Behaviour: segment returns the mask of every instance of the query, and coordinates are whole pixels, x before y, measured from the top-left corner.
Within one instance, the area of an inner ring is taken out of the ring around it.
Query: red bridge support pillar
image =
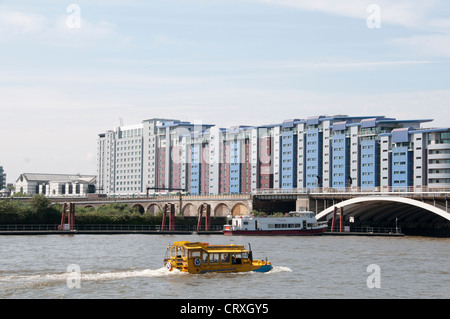
[[[75,228],[75,203],[63,203],[61,223],[58,228],[60,230],[74,230]],[[66,224],[66,212],[68,219]]]
[[[344,220],[343,213],[343,207],[334,207],[332,222],[331,228],[331,232],[335,231],[334,230],[336,220],[339,216],[339,232],[342,232],[343,230],[343,218]]]
[[[199,217],[197,226],[197,230],[198,232],[201,228],[202,220],[204,215],[205,221],[205,231],[208,231],[210,228],[211,221],[210,217],[211,213],[211,205],[206,203],[205,203],[200,206],[200,208]]]
[[[161,230],[165,230],[166,222],[166,216],[168,213],[169,217],[169,221],[168,230],[172,231],[175,230],[175,206],[173,203],[169,203],[164,205],[162,220]]]

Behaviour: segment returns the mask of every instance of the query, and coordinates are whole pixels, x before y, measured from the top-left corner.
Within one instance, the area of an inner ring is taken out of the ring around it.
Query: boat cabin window
[[[301,224],[297,223],[295,224],[269,224],[268,223],[267,228],[271,229],[276,228],[300,228]]]
[[[207,263],[208,261],[208,254],[207,252],[203,252],[202,255],[202,263]]]
[[[221,263],[229,263],[230,261],[230,254],[228,253],[222,253],[221,256]]]
[[[232,254],[232,264],[242,264],[242,255],[239,253],[236,253]]]
[[[189,258],[195,258],[199,257],[197,258],[201,257],[201,251],[199,250],[190,250],[189,253]]]
[[[209,254],[209,262],[212,263],[218,263],[219,261],[219,255],[221,254],[217,253],[211,253],[213,254]]]

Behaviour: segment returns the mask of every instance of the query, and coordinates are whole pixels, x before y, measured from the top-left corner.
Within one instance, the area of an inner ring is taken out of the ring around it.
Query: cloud
[[[204,89],[199,88],[175,94],[164,94],[154,95],[152,99],[152,105],[159,105],[156,109],[147,109],[151,114],[158,113],[154,116],[171,117],[183,120],[193,121],[200,118],[204,123],[212,123],[222,127],[244,124],[251,125],[260,125],[274,123],[281,123],[284,119],[293,118],[305,118],[316,115],[346,114],[351,115],[384,115],[401,119],[410,119],[431,118],[435,121],[426,125],[439,126],[447,126],[450,115],[450,109],[446,106],[450,105],[450,90],[436,90],[405,92],[379,93],[331,93],[310,91],[298,89],[258,89],[231,87]]]
[[[103,40],[126,41],[126,37],[120,35],[115,29],[114,25],[104,20],[92,22],[83,18],[82,13],[79,17],[80,24],[75,26],[69,21],[74,12],[50,17],[43,14],[20,11],[7,9],[3,9],[0,13],[0,43],[16,43],[20,42],[29,43],[35,43],[54,46],[61,46],[78,47],[94,45]]]
[[[410,51],[414,52],[423,57],[439,57],[450,58],[450,19],[434,18],[429,17],[423,24],[422,29],[430,33],[424,34],[418,34],[407,37],[402,37],[390,40],[391,43],[398,47],[404,48]]]
[[[0,88],[2,99],[2,118],[6,119],[0,128],[0,144],[8,151],[2,154],[2,165],[7,168],[8,180],[15,178],[23,171],[48,172],[65,172],[78,171],[84,173],[95,174],[96,135],[108,129],[112,129],[119,124],[118,118],[123,116],[126,123],[133,124],[152,117],[174,118],[193,122],[197,120],[220,127],[228,127],[236,125],[259,125],[277,123],[289,118],[305,118],[316,115],[347,114],[351,116],[366,115],[384,115],[401,119],[410,119],[433,118],[434,122],[424,124],[428,126],[447,126],[450,115],[450,90],[438,90],[371,94],[355,93],[336,93],[318,92],[295,89],[253,89],[228,84],[228,86],[186,86],[182,89],[166,91],[151,90],[146,94],[139,94],[132,98],[119,95],[107,96],[98,93],[97,89],[92,90],[91,95],[77,96],[78,90],[71,95],[58,89],[46,87],[10,88]],[[63,153],[63,160],[55,158]]]
[[[450,19],[447,19],[438,18],[434,19],[429,22],[429,26],[430,28],[434,28],[441,31],[446,30],[447,30],[448,33],[450,30]]]
[[[0,11],[0,39],[12,39],[18,36],[27,35],[32,35],[37,34],[41,32],[47,27],[49,23],[48,19],[44,16],[40,14],[22,12],[18,11]]]
[[[415,35],[415,36],[399,38],[391,40],[390,42],[395,45],[414,52],[419,55],[425,57],[441,57],[450,58],[450,34],[431,34],[429,35]]]
[[[328,70],[340,70],[345,72],[355,70],[378,70],[382,68],[402,67],[414,65],[434,63],[432,61],[424,60],[401,60],[397,61],[347,61],[325,62],[318,62],[310,61],[312,62],[297,61],[275,62],[268,62],[253,64],[253,66],[262,69],[305,69]],[[248,67],[252,67],[252,64],[249,64]],[[244,64],[241,68],[245,68]]]
[[[431,0],[427,1],[417,0],[349,0],[345,1],[325,0],[317,0],[313,1],[305,0],[249,0],[247,1],[258,2],[270,5],[286,6],[302,10],[319,12],[339,16],[367,20],[372,13],[368,11],[369,5],[376,4],[380,10],[380,18],[381,28],[385,24],[402,26],[412,31],[419,31],[422,33],[406,37],[400,37],[387,42],[399,48],[406,48],[409,53],[414,53],[420,56],[439,57],[450,57],[450,19],[441,17],[446,12],[448,3],[442,0]]]
[[[380,6],[382,23],[396,24],[411,27],[420,28],[421,24],[428,13],[442,2],[437,0],[422,1],[420,0],[398,0],[394,1],[388,0],[348,0],[344,1],[326,0],[317,0],[313,1],[307,0],[249,0],[249,1],[266,3],[270,5],[285,6],[296,8],[303,10],[321,12],[341,16],[363,19],[367,19],[370,14],[367,11],[368,5],[375,4]]]

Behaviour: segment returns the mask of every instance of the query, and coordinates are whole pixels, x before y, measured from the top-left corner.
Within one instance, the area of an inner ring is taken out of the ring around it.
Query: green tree
[[[40,214],[44,212],[49,208],[51,203],[49,199],[47,198],[42,194],[37,194],[33,196],[30,201],[31,207],[34,212],[38,214]]]
[[[32,214],[30,222],[35,223],[56,223],[60,221],[61,212],[55,207],[51,206],[51,201],[42,194],[36,194],[31,198],[30,203],[30,207]]]

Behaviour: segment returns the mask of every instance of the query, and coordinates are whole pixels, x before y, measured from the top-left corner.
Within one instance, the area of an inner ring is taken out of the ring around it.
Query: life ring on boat
[[[62,230],[62,226],[60,225],[58,225],[58,230]]]
[[[194,261],[194,265],[198,267],[199,266],[201,265],[201,261],[200,258],[195,258]]]
[[[165,267],[168,271],[172,271],[173,269],[172,263],[171,262],[167,262]]]

